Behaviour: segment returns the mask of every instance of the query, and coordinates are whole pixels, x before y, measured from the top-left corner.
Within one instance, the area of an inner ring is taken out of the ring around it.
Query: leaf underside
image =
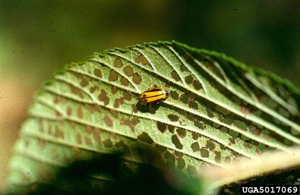
[[[131,168],[145,161],[142,154],[135,150],[136,146],[140,147],[151,148],[159,154],[163,161],[190,176],[197,174],[203,167],[216,166],[222,167],[240,157],[256,159],[258,154],[276,149],[289,152],[289,147],[300,145],[299,105],[300,101],[300,91],[290,83],[274,75],[255,68],[249,67],[223,54],[193,48],[174,41],[131,46],[127,49],[116,48],[92,55],[86,61],[68,64],[64,70],[56,73],[53,80],[46,83],[43,88],[35,97],[33,104],[29,110],[29,117],[22,126],[21,137],[15,147],[15,154],[11,162],[8,183],[10,188],[27,187],[36,182],[46,180],[59,169],[79,159],[88,159],[99,154],[109,154],[118,151],[124,152],[122,157]],[[138,99],[139,94],[155,85],[169,91],[171,96],[163,102],[143,105]]]

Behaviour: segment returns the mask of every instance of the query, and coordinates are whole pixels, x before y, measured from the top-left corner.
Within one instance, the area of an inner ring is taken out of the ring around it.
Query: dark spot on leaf
[[[190,164],[187,168],[187,170],[188,174],[192,176],[197,174],[197,170],[194,166],[190,166]]]
[[[171,114],[169,115],[168,116],[169,120],[173,121],[174,122],[179,120],[179,117],[177,115]]]
[[[169,132],[174,133],[175,127],[170,125],[168,125],[168,128]]]
[[[186,66],[182,65],[180,65],[180,70],[181,72],[188,71],[189,71]]]
[[[63,140],[64,136],[63,130],[62,132],[57,126],[55,132],[55,137],[58,138],[62,138]]]
[[[191,144],[191,149],[192,147],[193,152],[196,152],[200,150],[200,147],[198,142],[195,142]]]
[[[266,105],[268,107],[272,109],[276,109],[274,108],[278,107],[278,103],[274,100],[270,98],[267,96],[262,96],[261,99],[262,103]]]
[[[132,126],[136,126],[139,122],[139,118],[137,117],[135,117],[131,119],[131,124]]]
[[[102,78],[102,74],[101,70],[96,68],[94,71],[94,75],[100,78]]]
[[[132,99],[131,94],[126,91],[125,92],[124,90],[123,95],[124,100],[130,101]]]
[[[258,144],[258,149],[262,152],[266,150],[267,149],[266,145],[265,145],[261,143]],[[287,143],[287,145],[288,145],[288,144]]]
[[[167,128],[166,124],[159,122],[157,122],[157,127],[160,132],[163,133],[167,130]]]
[[[243,122],[238,120],[234,120],[234,125],[243,130],[247,130],[247,125]]]
[[[55,116],[58,117],[62,117],[62,114],[61,113],[57,111],[53,111]]]
[[[119,108],[120,105],[123,104],[123,98],[121,99],[122,98],[117,98],[116,100],[115,98],[114,106],[115,108]]]
[[[85,142],[87,145],[91,145],[92,143],[91,139],[89,137],[85,137]]]
[[[204,130],[204,126],[203,123],[197,120],[194,122],[194,125],[200,129]]]
[[[156,150],[161,153],[168,151],[167,150],[167,148],[159,145],[157,143],[155,146],[155,150]]]
[[[184,94],[183,94],[179,96],[181,97],[180,98],[181,102],[186,103],[188,103],[188,95]]]
[[[115,94],[118,90],[119,89],[115,86],[112,86],[111,91],[112,94]]]
[[[114,61],[114,67],[118,67],[119,68],[123,66],[123,65],[122,61],[118,58],[117,57]]]
[[[177,167],[180,171],[181,170],[186,166],[185,162],[183,158],[179,158],[178,160],[177,158],[178,165],[177,163]]]
[[[107,140],[103,141],[103,145],[107,148],[110,147],[114,146],[113,145],[110,139],[105,139]]]
[[[133,76],[132,81],[136,84],[140,84],[142,80],[141,76],[137,73],[136,72]]]
[[[214,153],[216,154],[215,158],[215,162],[220,163],[221,163],[221,152],[217,151]]]
[[[202,157],[209,157],[209,151],[207,149],[203,148],[201,148],[200,151]]]
[[[82,138],[81,134],[78,133],[77,136],[77,142],[78,144],[82,144]]]
[[[71,92],[77,95],[81,98],[85,97],[84,96],[81,90],[78,88],[74,86],[70,86]]]
[[[82,107],[78,107],[77,111],[77,115],[81,120],[83,117],[83,112]]]
[[[207,115],[211,118],[215,117],[214,116],[214,114],[210,108],[206,107]]]
[[[113,121],[107,116],[105,116],[103,120],[104,120],[105,124],[110,127],[114,126],[113,125]]]
[[[118,116],[118,111],[111,109],[109,111],[116,119]]]
[[[128,86],[129,84],[128,80],[126,78],[122,77],[120,81],[123,86]]]
[[[137,123],[137,120],[139,119],[135,118],[131,120],[130,120],[126,118],[121,118],[120,123],[121,125],[125,125],[130,127],[133,132],[134,132],[134,128]]]
[[[187,76],[185,77],[185,81],[187,84],[191,84],[193,80],[193,79],[192,75]]]
[[[131,151],[130,150],[129,146],[125,144],[123,140],[122,140],[118,142],[114,145],[118,148],[121,148],[123,150],[121,151],[125,153],[123,154],[127,154]]]
[[[175,81],[179,81],[180,79],[180,77],[176,71],[175,70],[171,72],[171,76]]]
[[[178,151],[173,152],[175,153],[175,156],[180,157],[184,156],[183,155],[183,153]]]
[[[245,136],[246,135],[241,135],[241,137],[240,137],[243,141],[247,141],[251,139],[250,138]]]
[[[149,64],[150,64],[146,58],[144,57],[146,56],[141,55],[135,59],[136,64],[137,63],[140,63],[144,65]]]
[[[102,107],[101,106],[97,104],[98,105],[93,105],[93,106],[95,110],[95,111],[102,112]]]
[[[107,95],[107,92],[105,90],[101,89],[101,93],[99,94],[98,99],[99,101],[103,101],[106,106],[109,102],[109,99]]]
[[[96,107],[94,105],[86,104],[85,105],[85,106],[92,115],[96,110]]]
[[[178,136],[181,136],[179,137],[184,138],[186,135],[186,130],[185,130],[181,128],[177,128],[177,131],[176,129]]]
[[[98,86],[94,86],[92,87],[91,87],[89,91],[91,92],[89,93],[93,93],[99,89],[99,87]]]
[[[219,123],[212,122],[212,126],[217,129],[221,127]]]
[[[111,69],[109,77],[109,81],[117,81],[118,77],[118,75],[116,71],[112,70]]]
[[[217,106],[216,104],[215,109],[223,115],[227,116],[228,115],[231,113],[230,111],[218,105]]]
[[[138,140],[142,142],[149,143],[147,144],[152,144],[154,142],[150,136],[145,132],[144,132],[136,138],[138,139]]]
[[[129,66],[128,66],[123,69],[125,74],[129,77],[131,77],[134,73],[133,69]]]
[[[197,140],[199,135],[198,133],[192,132],[192,138],[195,140]]]
[[[85,127],[87,134],[91,134],[93,131],[93,127],[89,125],[86,125],[86,129]]]
[[[214,142],[212,140],[208,140],[206,144],[206,147],[211,151],[213,151],[215,148],[216,147]]]
[[[73,121],[69,121],[70,125],[71,128],[74,129],[75,129],[75,122]]]
[[[172,143],[174,144],[177,149],[182,149],[183,147],[183,146],[180,141],[176,135],[174,135],[170,138],[172,139]]]
[[[174,155],[172,154],[168,151],[164,153],[164,157],[166,160],[170,160],[174,161],[175,159]]]
[[[198,104],[196,102],[192,101],[190,102],[189,103],[189,107],[193,109],[198,109]]]
[[[229,117],[225,118],[221,118],[220,121],[228,125],[231,125],[232,123],[230,119],[229,118]]]
[[[80,83],[81,88],[82,87],[86,87],[88,84],[89,83],[87,79],[83,78],[82,79]]]
[[[67,115],[70,116],[72,115],[72,108],[68,106],[67,109]]]
[[[96,141],[100,144],[101,142],[101,130],[97,128],[96,129],[95,127],[93,136]]]
[[[179,98],[179,94],[175,91],[171,91],[170,94],[171,97],[176,100]]]
[[[115,141],[118,137],[118,135],[114,132],[109,132],[109,135],[112,141],[114,139]]]
[[[229,138],[230,143],[227,144],[230,146],[231,146],[231,145],[236,143],[235,140],[235,138],[231,137],[233,138]]]
[[[229,129],[229,130],[228,134],[232,136],[234,138],[238,137],[239,135],[239,133],[233,130]]]
[[[198,80],[194,80],[193,85],[193,87],[197,90],[201,89],[202,88],[203,88],[201,84],[200,84]]]

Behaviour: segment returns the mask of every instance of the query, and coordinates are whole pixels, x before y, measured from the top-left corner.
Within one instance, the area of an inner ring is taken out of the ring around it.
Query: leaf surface
[[[300,133],[299,113],[300,91],[293,84],[272,74],[243,64],[223,54],[193,48],[174,41],[131,46],[127,49],[116,48],[92,55],[86,61],[68,64],[64,70],[56,73],[53,80],[46,83],[41,91],[36,95],[28,117],[21,129],[21,137],[16,145],[8,182],[10,187],[27,187],[36,182],[51,180],[56,171],[79,159],[88,159],[99,154],[110,154],[116,151],[124,152],[123,158],[131,168],[146,161],[143,155],[136,150],[136,146],[150,148],[159,153],[163,161],[188,175],[194,176],[204,168],[213,165],[225,168],[226,164],[243,157],[256,160],[258,154],[276,149],[290,153],[289,147],[300,145],[299,133]],[[150,87],[155,85],[169,91],[171,97],[159,103],[145,104],[138,101],[139,95]]]

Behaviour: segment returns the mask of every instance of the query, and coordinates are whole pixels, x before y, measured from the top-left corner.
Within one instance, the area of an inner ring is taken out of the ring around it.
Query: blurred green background
[[[240,61],[275,73],[280,76],[289,79],[300,87],[300,1],[289,0],[255,1],[211,1],[155,0],[120,0],[116,1],[110,0],[73,1],[57,0],[48,1],[42,0],[23,1],[11,0],[0,0],[0,140],[0,181],[4,180],[7,164],[13,144],[18,135],[18,130],[22,122],[26,117],[26,110],[32,100],[34,92],[41,88],[43,81],[50,79],[53,73],[64,65],[73,61],[82,61],[87,56],[114,47],[125,47],[130,45],[152,41],[168,41],[175,40],[199,48],[203,48],[224,53]],[[0,182],[0,193],[4,183]]]

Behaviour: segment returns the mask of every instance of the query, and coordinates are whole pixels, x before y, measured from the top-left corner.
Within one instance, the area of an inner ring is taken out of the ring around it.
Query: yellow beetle
[[[162,88],[158,87],[156,85],[153,87],[151,87],[139,95],[139,100],[142,102],[149,103],[158,102],[156,103],[166,100],[169,96],[170,95],[169,91]]]

